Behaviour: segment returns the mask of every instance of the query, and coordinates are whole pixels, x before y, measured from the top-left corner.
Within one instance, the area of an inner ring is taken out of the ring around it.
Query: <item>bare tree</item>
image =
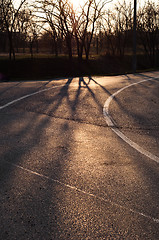
[[[39,19],[39,24],[43,24],[43,29],[51,35],[53,45],[52,43],[52,50],[54,47],[54,50],[57,57],[58,55],[58,47],[59,23],[59,10],[57,9],[58,5],[58,1],[54,0],[43,0],[41,1],[37,0],[35,3],[34,7],[34,11],[38,17]]]
[[[72,9],[72,4],[67,0],[43,0],[41,1],[37,0],[36,2],[36,6],[33,7],[36,9],[36,13],[40,19],[38,20],[45,24],[44,28],[48,33],[49,31],[52,38],[55,49],[56,57],[58,54],[58,43],[64,40],[65,40],[66,44],[68,50],[69,58],[72,59],[72,45],[73,31],[71,19],[73,8]]]
[[[17,17],[16,24],[16,32],[18,35],[20,42],[22,45],[23,49],[23,53],[25,53],[25,49],[27,41],[27,39],[29,31],[30,22],[32,21],[32,14],[31,10],[28,9],[30,8],[25,8],[21,10],[20,10]],[[18,44],[17,49],[19,45],[19,42],[16,44]]]
[[[76,41],[77,49],[78,56],[81,61],[82,58],[83,52],[85,49],[86,59],[90,58],[89,57],[90,49],[93,37],[93,35],[96,29],[97,23],[102,17],[104,13],[103,9],[107,1],[87,0],[86,0],[82,6],[80,7],[80,11],[77,13],[74,11],[72,15],[73,33],[75,37]]]
[[[79,60],[83,59],[82,58],[83,52],[84,49],[86,36],[88,28],[90,18],[89,20],[89,18],[92,2],[93,1],[85,1],[78,14],[75,12],[73,12],[72,16],[73,32],[76,40],[77,50]]]
[[[116,54],[117,48],[117,47],[115,43],[114,25],[113,19],[115,18],[115,16],[112,12],[111,13],[109,9],[106,14],[108,16],[105,16],[105,20],[106,24],[103,24],[103,28],[105,33],[106,46],[107,50],[107,54],[115,56],[114,55]]]
[[[32,20],[34,19],[29,19],[31,20],[28,22],[28,26],[27,30],[28,28],[27,41],[28,41],[30,50],[31,58],[33,58],[33,47],[35,43],[36,45],[36,53],[40,52],[39,51],[38,46],[38,39],[40,36],[41,30],[41,26],[36,24],[36,21]]]
[[[13,33],[15,32],[16,26],[16,19],[17,21],[19,11],[21,10],[26,2],[26,0],[21,0],[17,8],[15,8],[15,6],[12,0],[0,0],[0,14],[4,20],[5,27],[8,35],[9,45],[9,58],[12,59],[12,55],[14,60],[15,58],[15,53],[13,41]]]
[[[128,43],[129,36],[132,30],[133,24],[133,10],[131,4],[127,4],[125,0],[121,3],[122,2],[117,2],[119,3],[115,5],[115,8],[113,12],[108,11],[105,19],[106,21],[106,31],[105,31],[107,43],[108,45],[108,50],[112,55],[116,55],[116,54],[120,56],[124,56],[125,52],[125,49]]]
[[[92,43],[93,35],[95,31],[98,27],[99,22],[97,21],[102,21],[103,15],[104,17],[104,12],[103,10],[107,1],[100,1],[92,0],[92,7],[90,13],[89,24],[87,32],[87,35],[85,41],[85,47],[86,58],[88,61],[90,51],[91,43]]]
[[[72,45],[73,33],[74,29],[72,25],[72,21],[73,7],[71,3],[67,0],[60,0],[58,5],[59,13],[60,25],[61,31],[65,38],[66,42],[67,50],[68,48],[69,59],[72,60]]]
[[[46,31],[50,31],[53,41],[55,48],[56,55],[58,55],[58,42],[65,40],[66,45],[68,52],[69,58],[72,59],[73,51],[73,46],[74,40],[76,41],[77,53],[79,59],[82,59],[83,53],[85,49],[86,58],[88,59],[94,32],[95,32],[98,20],[101,19],[104,12],[103,10],[105,5],[107,1],[89,0],[85,0],[82,6],[80,6],[78,11],[74,11],[71,1],[67,0],[41,0],[43,1],[36,0],[36,10],[39,16],[40,21],[46,24],[45,27]]]
[[[138,17],[138,21],[137,28],[139,35],[140,42],[143,46],[145,53],[147,54],[152,65],[153,66],[155,65],[157,57],[159,54],[159,6],[156,6],[155,3],[149,2],[147,2],[143,8],[139,10]]]
[[[6,31],[6,24],[5,23],[3,11],[2,0],[0,0],[0,31],[2,32]]]
[[[3,16],[3,14],[1,6],[2,2],[1,4],[1,0],[0,1],[0,50],[4,52],[6,51],[7,44],[7,40],[6,27],[5,22]]]

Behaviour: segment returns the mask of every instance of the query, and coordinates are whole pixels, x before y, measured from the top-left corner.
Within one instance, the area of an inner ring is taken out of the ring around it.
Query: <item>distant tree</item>
[[[7,43],[7,38],[6,29],[5,22],[3,17],[3,13],[1,7],[1,0],[0,1],[0,50],[4,52],[6,51]]]
[[[5,32],[6,30],[6,26],[3,12],[2,0],[0,0],[0,32]]]
[[[18,35],[18,39],[16,39],[17,45],[17,50],[19,46],[20,45],[21,45],[23,49],[23,53],[25,53],[25,49],[27,42],[27,37],[28,37],[30,21],[32,21],[32,12],[28,9],[30,8],[25,8],[21,10],[20,10],[17,17],[15,26],[16,28],[16,34]]]
[[[59,10],[60,15],[59,16],[60,24],[60,28],[63,35],[66,41],[66,45],[68,50],[69,58],[71,61],[72,59],[72,46],[73,32],[72,21],[71,23],[72,17],[73,7],[71,3],[67,0],[59,0],[58,8]]]
[[[30,51],[31,57],[32,59],[33,57],[33,47],[36,43],[36,53],[40,52],[39,51],[38,44],[38,40],[40,36],[41,30],[41,26],[39,25],[37,25],[36,21],[35,21],[32,19],[31,18],[28,24],[28,28],[27,41],[29,44]]]
[[[50,47],[52,39],[50,33],[51,32],[43,31],[42,30],[41,35],[39,39],[39,44],[41,49],[43,49],[48,52],[48,51],[51,53],[53,53],[53,49],[50,51]]]
[[[148,56],[152,66],[154,66],[155,65],[157,61],[157,56],[159,59],[159,6],[156,6],[156,4],[151,2],[147,2],[144,7],[139,10],[138,16],[138,20],[137,29],[139,34],[139,38],[140,42],[143,46],[145,52]]]
[[[11,0],[0,0],[0,15],[4,21],[4,23],[3,21],[4,27],[8,35],[9,45],[9,58],[12,59],[12,55],[14,60],[15,58],[15,53],[13,39],[13,34],[16,30],[16,23],[18,16],[19,13],[21,9],[22,9],[26,2],[26,0],[21,0],[17,8],[15,8],[14,2]]]
[[[79,11],[78,13],[74,11],[73,12],[72,16],[73,32],[74,35],[76,40],[77,50],[78,56],[81,61],[82,58],[83,52],[85,49],[86,59],[90,58],[89,57],[90,51],[92,41],[99,19],[102,19],[104,12],[103,10],[105,5],[107,2],[106,1],[86,0],[81,6]]]
[[[105,38],[107,54],[112,55],[116,55],[117,47],[116,42],[115,44],[116,38],[114,31],[114,24],[113,20],[115,17],[115,15],[109,10],[108,9],[106,16],[105,15],[105,20],[106,24],[103,24],[103,28],[105,33]]]
[[[52,42],[52,51],[54,51],[57,57],[58,55],[58,37],[59,19],[59,11],[57,10],[58,2],[59,1],[53,0],[43,0],[41,1],[37,0],[35,3],[34,7],[34,11],[36,15],[37,15],[39,19],[39,23],[43,24],[43,29],[51,36]]]
[[[45,30],[50,32],[52,37],[55,48],[56,55],[58,55],[58,44],[64,40],[65,40],[66,45],[68,52],[69,58],[72,59],[73,49],[74,45],[74,41],[76,41],[77,54],[79,59],[82,59],[83,53],[85,50],[86,58],[88,59],[90,51],[91,43],[92,43],[93,35],[96,29],[97,23],[102,16],[104,12],[103,10],[106,3],[104,0],[100,1],[96,0],[85,0],[81,6],[76,11],[73,7],[73,4],[68,0],[43,0],[41,1],[37,0],[35,8],[41,22],[45,23]]]
[[[132,3],[127,4],[126,1],[121,2],[123,3],[119,2],[115,6],[115,8],[113,12],[107,11],[107,14],[105,18],[106,22],[105,32],[108,48],[108,52],[109,50],[110,54],[115,55],[124,56],[125,52],[125,49],[129,41],[129,34],[132,30],[133,26],[133,10],[131,4]]]
[[[108,1],[103,1],[91,0],[93,1],[88,1],[92,3],[90,14],[89,20],[89,24],[86,36],[85,43],[84,48],[85,46],[86,59],[88,60],[90,52],[91,43],[92,43],[93,36],[95,32],[98,28],[98,24],[99,26],[100,24],[99,22],[103,20],[104,12],[105,12],[104,9],[105,5],[107,2]],[[98,45],[98,37],[97,39],[97,47]]]
[[[73,31],[74,35],[76,40],[77,50],[79,60],[83,59],[82,58],[84,48],[85,44],[85,41],[88,29],[90,17],[90,13],[91,9],[92,1],[88,1],[90,0],[84,2],[83,6],[80,7],[80,12],[79,10],[78,15],[74,10],[72,15]]]
[[[129,32],[131,32],[133,28],[133,10],[131,4],[131,3],[128,5],[125,0],[123,3],[118,4],[118,7],[116,4],[117,17],[115,25],[115,30],[117,49],[118,55],[123,56],[124,56],[125,52],[125,49],[129,39],[128,40]]]
[[[58,44],[62,45],[61,44],[62,41],[65,40],[68,52],[69,58],[72,59],[72,46],[73,32],[71,20],[72,10],[72,4],[67,0],[43,0],[41,1],[37,0],[35,5],[34,8],[36,9],[36,13],[38,16],[40,22],[45,24],[44,28],[48,33],[49,31],[52,38],[55,52],[56,56],[58,55]]]

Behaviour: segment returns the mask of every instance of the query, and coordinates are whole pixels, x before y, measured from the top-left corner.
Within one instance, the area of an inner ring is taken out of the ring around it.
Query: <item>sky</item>
[[[124,0],[108,0],[108,4],[107,2],[106,7],[111,9],[113,6],[119,2],[121,2]],[[77,6],[81,4],[82,6],[82,2],[86,1],[84,0],[70,0],[74,5],[76,7],[74,8],[79,7]],[[137,0],[137,5],[138,7],[144,5],[144,3],[148,1],[149,0]],[[20,3],[22,1],[20,0],[13,0],[13,1],[17,7]],[[135,0],[126,0],[129,4],[131,1],[133,7],[134,1]],[[151,3],[151,1],[153,2],[157,4],[158,4],[158,0],[150,0]],[[28,0],[30,1],[32,0]],[[102,0],[98,0],[100,1]]]
[[[113,1],[109,0],[108,1],[108,2],[106,6],[110,8],[112,8],[112,6],[113,6],[119,2],[121,2],[124,0],[111,0]],[[82,4],[82,2],[86,1],[84,0],[71,0],[75,7],[76,7],[80,4]],[[148,1],[148,0],[137,0],[137,5],[139,6],[142,5],[140,6],[144,5],[144,3]],[[134,0],[126,0],[129,4],[131,1],[132,5],[134,4]],[[149,0],[151,1],[156,3],[157,5],[158,1],[159,0]]]
[[[140,6],[144,5],[145,2],[149,2],[146,0],[137,0],[137,5],[139,6],[142,5]],[[114,0],[110,3],[107,4],[110,5],[108,4],[112,5],[113,3],[113,5],[118,2],[121,2],[117,0]],[[130,1],[133,5],[134,4],[134,0],[126,0],[126,2],[130,3]],[[157,5],[158,1],[159,0],[151,0],[150,3],[151,1],[156,3]]]

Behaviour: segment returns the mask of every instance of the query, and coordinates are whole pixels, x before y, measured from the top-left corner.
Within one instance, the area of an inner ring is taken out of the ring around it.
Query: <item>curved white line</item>
[[[7,103],[8,104],[6,104],[2,106],[0,106],[0,110],[1,110],[19,101],[27,98],[34,95],[38,94],[42,92],[48,91],[54,88],[58,88],[63,86],[67,86],[69,84],[65,83],[67,84],[63,84],[61,85],[55,86],[45,89],[40,90],[32,93],[30,94],[25,95],[19,98]]]
[[[111,201],[111,200],[100,197],[92,193],[87,192],[76,187],[68,184],[66,184],[56,179],[51,178],[47,176],[31,170],[23,167],[17,164],[12,163],[6,160],[2,160],[5,162],[13,166],[29,173],[40,177],[51,181],[59,184],[66,187],[84,194],[88,196],[93,197],[100,200],[111,204],[118,207],[129,211],[135,214],[137,214],[141,216],[151,220],[156,223],[159,223],[159,219],[157,218],[152,217],[141,212],[131,209],[128,208]],[[116,95],[123,90],[129,87],[130,85],[128,86],[127,86],[122,89],[121,89],[114,94],[109,97],[106,102],[103,109],[103,112],[105,116],[107,123],[113,124],[112,125],[113,128],[115,126],[112,121],[108,113],[109,105],[112,100],[114,97]],[[57,88],[59,87],[69,85],[67,84],[63,84],[65,85],[54,86],[50,88],[41,90],[24,96],[14,100],[0,107],[0,110],[5,108],[19,101],[24,99],[42,92],[49,91],[50,89]],[[139,83],[140,82],[134,84],[130,84],[133,85],[134,85]],[[112,129],[113,131],[115,130],[113,129]],[[146,81],[145,79],[144,81]],[[141,82],[143,82],[142,80]],[[131,141],[130,139],[129,141]]]
[[[111,102],[117,94],[118,94],[124,90],[134,85],[140,84],[140,83],[148,81],[150,81],[153,79],[145,79],[147,80],[143,80],[136,83],[131,84],[120,89],[109,97],[106,101],[103,108],[103,114],[107,124],[116,134],[128,144],[136,150],[142,154],[146,156],[152,160],[158,163],[159,163],[159,157],[158,157],[144,149],[134,142],[127,137],[116,127],[112,118],[109,114],[109,107]],[[155,79],[154,77],[153,81]],[[158,79],[157,77],[156,79]]]

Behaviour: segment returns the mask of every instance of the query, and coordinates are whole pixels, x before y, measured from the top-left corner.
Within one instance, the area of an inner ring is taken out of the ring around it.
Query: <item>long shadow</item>
[[[139,125],[143,127],[143,122],[145,121],[149,126],[149,120],[144,117],[142,117],[142,114],[138,114],[136,113],[135,117],[134,114],[129,108],[125,108],[123,103],[118,96],[116,98],[116,95],[113,99],[119,107],[124,114],[125,114],[135,121],[137,125]],[[127,89],[130,91],[134,92],[140,96],[140,92],[138,88],[139,85],[146,89],[149,89],[149,86],[146,85],[145,82],[143,82],[138,85],[134,85]],[[156,80],[156,77],[152,77],[148,75],[139,73],[138,76],[141,76],[145,78],[145,81],[148,77],[149,78],[153,80],[153,79],[157,81],[159,80]],[[128,127],[120,125],[116,122],[116,127],[120,128],[124,128],[127,129],[131,127]],[[130,75],[125,75],[128,81],[132,79],[128,76]],[[147,97],[146,95],[142,97],[146,98],[145,99],[145,101]],[[102,86],[101,86],[102,88],[104,87]],[[144,128],[145,130],[147,129],[145,128]],[[151,105],[150,108],[151,110]],[[95,81],[94,79],[93,81]],[[138,126],[137,128],[139,128]]]
[[[63,170],[62,165],[65,165],[66,157],[68,153],[68,139],[65,138],[60,148],[60,133],[56,141],[59,141],[52,154],[58,159],[52,159],[52,163],[47,163],[47,152],[43,146],[42,148],[42,143],[46,145],[45,140],[47,143],[47,136],[45,133],[48,127],[50,127],[50,120],[47,116],[39,117],[39,115],[30,113],[25,115],[22,110],[15,106],[13,107],[1,112],[1,116],[3,119],[1,117],[1,139],[0,170],[1,198],[6,203],[1,206],[1,215],[0,219],[1,227],[1,235],[2,239],[31,239],[33,235],[37,239],[41,238],[46,239],[56,239],[56,235],[60,229],[59,223],[60,219],[57,198],[58,198],[55,184],[51,183],[51,189],[49,180],[42,179],[22,170],[18,170],[13,164],[19,165],[26,168],[56,179],[62,175]],[[29,158],[32,151],[34,155],[34,161],[38,164],[29,163]],[[69,131],[69,136],[71,140],[71,133],[64,123],[62,129],[61,135],[64,130]],[[15,207],[13,207],[8,214],[7,210],[10,205]],[[19,125],[19,129],[14,128],[15,124]],[[15,200],[15,194],[20,196]],[[11,189],[16,189],[14,194]],[[36,152],[36,148],[39,149],[37,155]],[[25,156],[28,156],[28,162]],[[61,158],[61,164],[58,163]],[[9,220],[13,218],[13,222]],[[54,205],[51,204],[53,200]],[[40,153],[40,147],[42,152]]]
[[[70,118],[73,118],[75,111],[77,114],[77,107],[80,101],[81,89],[84,87],[89,91],[85,93],[87,97],[88,93],[102,112],[103,105],[98,99],[96,95],[89,85],[91,80],[103,89],[106,93],[110,94],[105,88],[90,77],[88,83],[87,83],[82,76],[79,80],[79,85],[76,92],[73,100],[70,100],[68,90],[73,78],[69,78],[65,85],[66,86],[61,87],[59,91],[53,95],[49,101],[51,103],[53,103],[53,106],[47,110],[46,105],[42,106],[37,102],[36,110],[32,104],[33,98],[39,98],[38,96],[25,100],[25,107],[23,101],[7,109],[7,115],[11,108],[11,112],[15,110],[17,115],[15,115],[15,120],[13,116],[11,118],[1,122],[1,128],[6,127],[8,120],[8,130],[14,120],[16,123],[16,116],[22,111],[30,112],[34,113],[38,112],[45,114],[47,111],[49,116],[54,114],[61,104],[65,97],[69,106],[72,111]],[[43,134],[43,128],[44,130],[49,122],[48,118],[43,118],[40,122],[37,117],[31,115],[31,120],[18,130],[18,133],[13,134],[9,138],[11,142],[10,146],[8,151],[6,151],[1,155],[1,159],[14,161],[14,163],[18,164],[23,155],[24,155],[29,151],[35,147],[39,143],[38,141]],[[23,147],[23,142],[21,143],[20,139],[27,139],[26,136],[29,138],[25,142],[26,148]],[[17,151],[16,139],[20,149],[23,149],[23,151]],[[16,152],[16,156],[13,160],[12,153]],[[32,132],[31,130],[34,123],[36,126]],[[0,112],[1,115],[5,114],[6,110]],[[5,136],[3,141],[7,142],[7,138]],[[15,87],[21,83],[17,83]],[[5,175],[5,176],[7,180],[7,175]]]
[[[67,158],[69,145],[68,144],[68,139],[64,139],[61,147],[60,138],[60,133],[57,141],[59,141],[54,148],[52,154],[56,158],[52,160],[51,169],[49,164],[46,160],[47,153],[43,148],[41,142],[45,145],[48,139],[47,138],[46,131],[50,124],[51,119],[49,117],[37,115],[35,111],[31,109],[33,98],[28,98],[27,100],[6,109],[0,112],[1,117],[0,121],[1,135],[1,142],[0,147],[1,151],[0,156],[0,181],[2,192],[5,192],[1,195],[5,203],[6,207],[2,207],[0,222],[3,227],[1,235],[5,239],[23,239],[24,231],[26,234],[26,238],[31,238],[32,232],[29,237],[30,228],[32,227],[34,231],[39,232],[37,239],[41,238],[42,234],[44,239],[51,239],[53,236],[52,228],[54,228],[56,233],[59,226],[55,219],[51,225],[52,220],[48,215],[52,206],[51,201],[52,197],[55,195],[54,200],[56,200],[55,189],[52,193],[49,186],[50,185],[49,181],[40,180],[41,190],[40,191],[38,185],[36,189],[38,178],[35,182],[35,186],[33,183],[35,177],[24,171],[24,182],[23,180],[18,170],[14,165],[15,164],[34,171],[45,174],[51,174],[51,177],[58,178],[63,173],[62,164]],[[57,104],[51,111],[55,111],[61,103],[63,97],[67,95],[67,91],[72,80],[69,78],[65,86],[61,88],[59,93],[55,95],[55,99],[57,99]],[[18,181],[16,193],[19,192],[19,197],[14,204],[14,195],[10,189],[15,188],[15,180]],[[35,155],[34,156],[35,163],[39,161],[39,164],[29,163],[25,157],[26,156],[32,156],[32,151]],[[14,208],[7,215],[7,209],[10,204],[14,205]],[[58,207],[54,207],[57,209],[51,209],[57,213],[52,213],[52,216],[58,216]],[[38,147],[38,153],[41,147],[42,153],[35,154]],[[10,215],[15,221],[15,223],[10,222]],[[66,126],[64,122],[63,130],[62,132],[66,131]],[[26,188],[22,194],[21,189],[22,187]],[[71,139],[71,131],[67,128],[69,132],[69,136]],[[20,229],[18,234],[16,225]],[[33,179],[32,183],[30,182],[29,178]],[[61,164],[58,163],[61,158]],[[37,100],[40,98],[37,95]],[[25,199],[25,205],[23,200],[23,199]],[[38,219],[41,219],[39,223]],[[19,83],[15,85],[18,86]]]
[[[68,94],[69,85],[70,85],[73,79],[74,78],[69,78],[65,85],[59,89],[61,90],[56,94],[54,95],[56,96],[51,97],[50,103],[54,104],[54,107],[51,107],[50,111],[49,109],[49,114],[52,114],[53,113],[58,109],[62,102],[64,98],[66,98]]]
[[[153,80],[153,79],[157,81],[159,81],[159,76],[156,80],[156,77],[154,77],[150,76],[145,73],[138,73],[138,75],[145,78],[149,78]]]
[[[89,75],[89,80],[88,84],[92,81],[102,88],[107,94],[111,95],[111,94],[105,87],[100,84],[94,79],[90,76]]]
[[[21,84],[21,82],[19,82],[15,84],[14,85],[7,88],[3,91],[1,92],[0,93],[2,95],[8,91],[12,89],[17,87],[17,86]]]
[[[111,93],[99,83],[90,77],[87,82],[83,77],[80,77],[76,88],[70,94],[69,89],[74,79],[70,78],[63,87],[52,92],[46,92],[27,99],[19,103],[0,112],[1,117],[0,121],[1,133],[1,155],[0,153],[1,163],[0,175],[2,190],[2,196],[5,203],[1,212],[0,222],[3,222],[3,239],[11,239],[11,235],[13,239],[22,239],[25,232],[25,239],[30,239],[33,234],[35,239],[58,239],[60,232],[66,220],[62,214],[67,216],[67,207],[63,209],[65,191],[60,187],[46,179],[42,179],[32,174],[19,172],[13,165],[9,165],[6,161],[19,165],[44,175],[48,176],[53,179],[58,179],[67,183],[67,177],[68,163],[71,162],[71,144],[75,139],[75,131],[78,125],[74,125],[73,131],[68,121],[64,119],[65,112],[57,113],[63,103],[65,111],[71,110],[68,115],[73,120],[75,113],[79,118],[79,106],[83,99],[86,105],[89,98],[102,115],[103,104],[101,99],[98,96],[96,89],[91,88],[91,80],[106,93],[110,95]],[[154,184],[154,178],[158,179],[157,176],[157,170],[151,169],[147,172],[148,166],[141,162],[138,167],[143,167],[142,173],[149,179],[152,173],[151,170],[155,173],[151,183]],[[53,117],[57,116],[65,121],[59,121]],[[154,188],[159,185],[156,181]],[[60,227],[60,221],[64,223]],[[46,116],[52,116],[53,118]],[[62,206],[60,209],[60,203]],[[17,193],[18,197],[15,196]]]
[[[145,126],[149,126],[149,122],[151,120],[147,117],[143,116],[143,113],[140,113],[142,114],[136,112],[134,116],[134,112],[132,112],[130,108],[124,108],[124,106],[120,100],[120,98],[119,97],[117,102],[116,100],[116,102],[122,111],[133,119],[136,123],[136,124],[141,126],[141,128],[145,129],[144,126],[145,124]],[[150,87],[150,85],[145,84],[145,82],[141,83],[139,85],[135,85],[130,87],[129,91],[134,92],[136,95],[136,97],[142,97],[143,101],[146,105],[149,105],[149,108],[147,109],[151,109],[152,105],[151,107],[151,102],[148,103],[146,104],[148,98],[149,97],[145,94],[146,95],[141,94],[140,88],[137,86],[143,86],[141,87],[145,89],[145,91],[148,91]],[[149,84],[153,85],[153,83],[149,82]],[[152,80],[154,79],[153,77]],[[137,110],[137,105],[136,108]],[[131,102],[131,99],[130,100]]]
[[[83,77],[81,78],[80,79],[81,84],[83,81],[83,83],[87,89],[89,93],[90,93],[92,98],[100,109],[103,108],[103,104],[101,103],[100,102],[97,98],[96,94],[92,91],[94,90],[91,90],[90,86],[89,88],[89,83],[86,82]]]
[[[58,118],[62,118],[75,120],[74,118],[76,113],[76,119],[79,114],[78,111],[78,107],[80,103],[81,94],[81,90],[86,90],[84,94],[86,94],[84,96],[85,98],[89,97],[96,105],[100,112],[102,117],[103,102],[102,101],[98,99],[96,92],[94,92],[91,88],[90,84],[92,78],[88,78],[88,82],[82,77],[80,77],[78,82],[78,86],[74,88],[72,96],[71,95],[69,91],[69,87],[73,80],[72,78],[68,79],[68,80],[65,85],[59,89],[57,89],[53,95],[49,91],[49,95],[47,92],[41,94],[41,98],[45,98],[45,103],[42,101],[37,102],[35,106],[32,105],[31,109],[30,106],[26,106],[26,109],[29,111],[37,112],[41,113]],[[110,95],[110,92],[100,84],[99,84],[94,80],[92,80],[98,86],[100,86],[103,91]],[[64,110],[60,107],[64,104],[64,105],[67,104],[67,108]],[[60,111],[63,111],[63,115],[62,116]]]

